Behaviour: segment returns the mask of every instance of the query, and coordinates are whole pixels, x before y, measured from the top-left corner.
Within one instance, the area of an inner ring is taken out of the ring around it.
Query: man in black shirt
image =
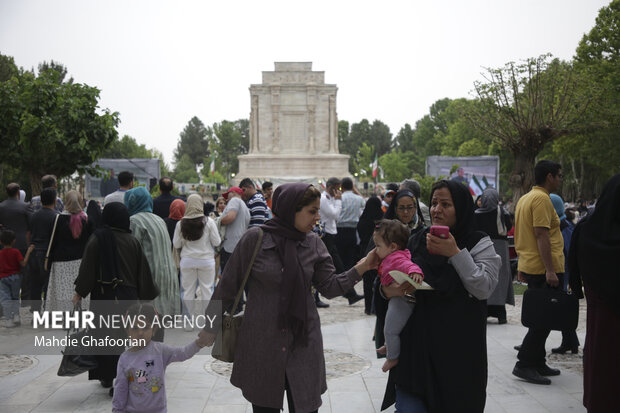
[[[161,195],[157,197],[153,200],[153,213],[159,216],[163,219],[168,218],[169,214],[169,209],[172,202],[179,197],[171,195],[171,192],[173,188],[173,182],[171,178],[167,177],[162,177],[159,181],[159,186]]]
[[[46,294],[49,277],[49,271],[45,271],[44,264],[46,254],[52,233],[57,212],[55,208],[57,196],[55,188],[44,188],[41,193],[41,200],[42,208],[33,214],[30,221],[31,231],[31,242],[35,247],[33,259],[30,260],[30,273],[31,311],[40,311],[43,298],[43,301]]]

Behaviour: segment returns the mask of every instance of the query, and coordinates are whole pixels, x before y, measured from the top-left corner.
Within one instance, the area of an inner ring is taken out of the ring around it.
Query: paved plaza
[[[376,359],[372,337],[374,318],[363,314],[363,302],[348,307],[345,298],[330,300],[331,308],[320,310],[327,366],[328,391],[323,395],[323,403],[319,413],[364,413],[379,412],[387,377],[381,370],[383,360]],[[495,319],[489,319],[487,336],[489,367],[486,413],[543,413],[585,412],[582,402],[582,354],[549,355],[548,362],[551,366],[561,368],[561,376],[553,377],[551,386],[532,385],[518,379],[510,374],[517,358],[513,346],[520,343],[527,329],[520,325],[520,295],[516,307],[508,307],[508,325],[497,325]],[[0,356],[0,412],[111,412],[111,400],[106,389],[102,388],[97,381],[87,381],[87,373],[71,378],[58,377],[56,373],[61,356],[11,357]],[[228,382],[231,365],[215,361],[207,354],[209,349],[203,349],[198,355],[182,363],[173,363],[167,368],[166,381],[169,412],[242,413],[251,411],[251,407],[243,398],[240,391]],[[177,345],[188,343],[196,333],[175,332],[167,336],[166,342]],[[578,335],[583,345],[585,331],[585,304],[583,300]],[[561,333],[552,332],[547,342],[547,351],[561,343]]]

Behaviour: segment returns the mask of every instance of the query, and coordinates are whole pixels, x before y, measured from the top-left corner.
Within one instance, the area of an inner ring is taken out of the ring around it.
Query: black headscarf
[[[86,212],[88,217],[88,221],[94,224],[95,229],[101,227],[102,216],[102,212],[100,207],[98,203],[91,199],[88,203]]]
[[[376,196],[371,196],[366,202],[364,210],[358,221],[357,229],[360,239],[363,243],[367,243],[372,236],[375,226],[375,222],[383,218],[383,212],[381,208],[381,200]]]
[[[411,238],[408,247],[412,254],[412,258],[424,271],[426,281],[437,290],[449,294],[465,290],[459,277],[452,265],[448,263],[448,257],[430,254],[426,246],[426,230],[418,236]],[[430,201],[435,190],[445,187],[450,191],[455,209],[456,223],[450,230],[455,239],[457,244],[460,249],[466,248],[470,251],[486,234],[479,231],[474,231],[474,203],[467,187],[455,181],[441,180],[441,187],[431,191]]]
[[[398,202],[398,200],[404,197],[408,197],[412,198],[417,209],[416,197],[413,192],[407,189],[402,189],[397,192],[385,213],[384,219],[399,219],[396,213],[396,209]],[[407,225],[410,223],[404,223]],[[417,215],[417,210],[416,213]]]
[[[452,197],[456,214],[456,224],[450,230],[456,241],[460,249],[466,248],[471,249],[481,238],[480,233],[474,236],[474,204],[469,189],[465,186],[455,181],[442,180],[441,182],[444,187],[447,187]],[[432,205],[432,199],[434,191],[432,191],[430,196],[429,205]]]
[[[569,270],[572,288],[574,277],[581,277],[585,285],[610,306],[620,315],[620,300],[618,300],[618,291],[620,291],[620,273],[617,259],[620,255],[620,174],[615,174],[604,186],[593,213],[582,220],[575,229],[569,252]]]
[[[102,215],[102,226],[94,232],[97,238],[100,252],[101,272],[101,282],[105,284],[114,284],[122,280],[119,270],[119,255],[116,240],[112,229],[119,231],[130,232],[130,221],[128,209],[123,203],[114,202],[105,206]]]
[[[306,239],[306,233],[298,231],[295,226],[296,207],[302,199],[310,185],[302,183],[289,183],[278,186],[273,194],[273,218],[260,227],[265,231],[271,233],[274,240],[283,265],[283,269],[279,303],[278,322],[280,328],[290,328],[295,338],[295,343],[303,346],[307,345],[308,332],[307,327],[307,312],[306,297],[309,286],[305,286],[303,270],[297,256],[297,244]]]

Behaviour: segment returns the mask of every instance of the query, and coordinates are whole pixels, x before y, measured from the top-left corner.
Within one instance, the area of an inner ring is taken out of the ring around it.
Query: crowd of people
[[[395,404],[398,412],[483,412],[486,400],[487,370],[486,328],[488,316],[507,324],[506,306],[515,304],[508,243],[512,236],[518,256],[518,277],[532,289],[551,287],[582,294],[582,282],[588,299],[588,326],[584,351],[584,404],[594,413],[619,403],[612,387],[618,384],[611,360],[619,361],[620,314],[613,292],[618,282],[612,256],[618,251],[620,174],[607,183],[596,205],[566,204],[556,193],[562,181],[561,165],[543,160],[535,168],[536,185],[515,204],[502,203],[496,189],[486,188],[476,201],[459,177],[433,183],[428,206],[422,202],[420,184],[413,180],[387,185],[384,193],[364,199],[350,177],[327,179],[322,192],[311,184],[293,183],[276,186],[265,181],[259,189],[249,177],[226,190],[212,205],[196,193],[184,198],[173,196],[173,181],[166,177],[159,181],[160,195],[154,199],[145,187],[135,186],[132,172],[118,173],[119,189],[106,196],[102,205],[92,200],[86,204],[79,192],[70,190],[60,200],[54,175],[43,176],[41,194],[27,203],[20,199],[20,186],[13,182],[6,187],[8,199],[0,204],[0,300],[2,304],[2,328],[20,325],[19,299],[32,310],[69,310],[77,304],[98,313],[137,314],[152,319],[166,315],[204,314],[208,300],[221,301],[223,309],[235,314],[245,309],[231,379],[258,413],[280,411],[285,395],[291,412],[317,412],[327,385],[318,308],[330,307],[321,298],[345,297],[350,305],[364,299],[364,313],[377,319],[372,333],[378,357],[386,357],[383,370],[389,373],[383,408]],[[108,355],[98,355],[98,365],[88,375],[110,389],[115,412],[146,405],[150,411],[165,411],[164,371],[169,362],[185,360],[215,341],[218,325],[198,331],[198,338],[181,349],[163,345],[163,329],[104,330],[97,333],[147,338],[143,346],[111,349]],[[549,330],[530,328],[519,346],[513,375],[534,384],[549,384],[560,371],[547,365],[545,345]],[[156,354],[160,363],[150,372],[160,379],[157,391],[142,392],[134,366],[145,361],[145,355]],[[562,343],[553,353],[578,352],[579,342],[575,330],[562,332]],[[236,295],[243,287],[243,300],[233,309]],[[352,287],[363,280],[363,296]],[[143,302],[129,308],[129,300]],[[250,276],[244,284],[246,269]]]

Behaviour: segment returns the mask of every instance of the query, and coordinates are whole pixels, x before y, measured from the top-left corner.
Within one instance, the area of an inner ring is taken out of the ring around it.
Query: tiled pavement
[[[323,396],[322,413],[379,412],[387,375],[381,372],[382,360],[377,360],[371,340],[374,318],[363,315],[362,302],[349,307],[343,299],[330,300],[331,308],[320,311],[328,371],[328,390]],[[549,356],[549,364],[560,368],[563,374],[552,378],[552,386],[542,386],[526,383],[510,375],[517,356],[512,347],[520,342],[526,331],[519,323],[519,306],[509,309],[509,324],[497,325],[494,320],[489,320],[487,337],[489,365],[486,413],[511,413],[586,412],[581,403],[582,392],[581,352],[577,355]],[[106,391],[95,381],[88,382],[86,373],[70,379],[56,376],[60,356],[32,356],[32,365],[25,369],[23,363],[31,362],[22,358],[13,361],[0,359],[0,412],[111,412],[111,400]],[[168,367],[166,379],[169,412],[243,413],[251,412],[251,408],[241,395],[240,390],[232,386],[226,378],[227,366],[213,360],[205,349],[195,357],[183,363],[174,363]],[[168,336],[167,341],[179,345],[190,341],[194,333],[180,332]],[[547,349],[559,345],[562,336],[557,332],[552,332],[547,342]],[[583,344],[585,322],[581,319],[578,334]]]

